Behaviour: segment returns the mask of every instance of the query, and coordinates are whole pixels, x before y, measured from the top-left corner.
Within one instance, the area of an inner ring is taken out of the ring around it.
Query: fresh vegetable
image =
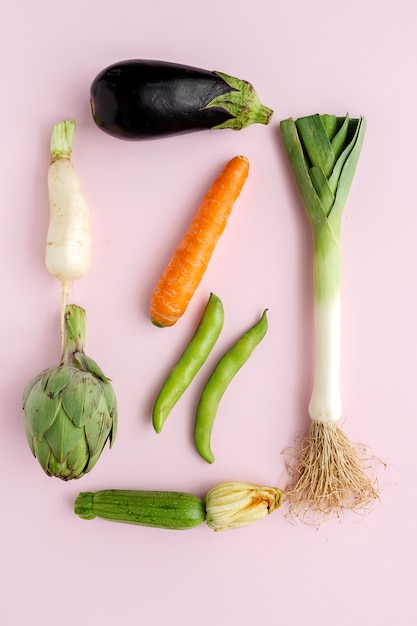
[[[93,118],[98,127],[110,135],[122,139],[135,140],[159,137],[206,129],[217,129],[228,128],[239,130],[253,123],[269,124],[273,111],[262,105],[256,92],[250,83],[219,72],[213,72],[168,62],[149,60],[126,60],[107,67],[96,76],[90,88],[90,101]]]
[[[171,370],[158,395],[154,405],[152,418],[155,431],[160,433],[167,417],[174,406],[183,394],[207,359],[223,327],[224,315],[222,302],[215,294],[211,293],[208,301],[196,330],[177,362]]]
[[[209,527],[216,531],[240,528],[248,525],[269,515],[281,505],[283,493],[280,489],[272,487],[263,487],[255,484],[240,482],[228,482],[216,486],[209,491],[205,499],[206,509],[206,520]]]
[[[82,519],[91,520],[97,517],[111,521],[172,530],[183,530],[195,528],[206,521],[209,527],[216,531],[242,527],[267,516],[280,506],[283,494],[278,488],[264,487],[249,483],[238,483],[230,482],[221,484],[210,490],[205,499],[183,492],[167,491],[107,490],[79,493],[74,504],[74,512]]]
[[[115,438],[117,426],[117,408],[115,395],[109,380],[94,361],[85,354],[86,316],[84,309],[75,305],[67,305],[64,317],[64,344],[62,358],[60,364],[43,371],[26,385],[23,398],[24,422],[27,439],[32,452],[39,462],[46,474],[66,480],[80,477],[93,469],[108,439],[111,447]]]
[[[265,310],[257,323],[243,334],[234,344],[220,359],[206,382],[198,403],[195,419],[194,438],[196,448],[201,457],[209,463],[214,463],[214,457],[211,448],[211,434],[220,401],[231,381],[248,359],[264,337],[268,329],[267,310]]]
[[[107,520],[152,527],[176,530],[191,529],[205,522],[205,509],[204,502],[198,497],[187,493],[170,491],[103,490],[94,493],[90,492],[82,492],[77,496],[74,507],[74,512],[82,518],[90,520],[97,516]]]
[[[224,230],[234,204],[240,193],[248,175],[249,167],[249,160],[243,156],[236,156],[228,162],[205,196],[187,231],[158,282],[151,299],[150,308],[150,317],[154,325],[162,327],[173,326],[184,313],[193,295],[201,281],[219,239]]]
[[[310,511],[321,514],[338,515],[345,508],[364,508],[376,498],[376,488],[366,473],[359,453],[337,424],[342,412],[340,393],[340,231],[342,215],[362,147],[366,125],[365,118],[352,119],[348,116],[342,118],[329,115],[314,115],[294,120],[290,119],[282,121],[280,126],[284,145],[306,213],[311,225],[313,238],[313,272],[315,327],[315,373],[309,411],[312,422],[309,436],[301,443],[301,450],[292,467],[292,482],[287,491],[287,497],[293,512]]]
[[[77,173],[71,161],[72,143],[76,125],[75,119],[57,123],[53,129],[50,145],[50,165],[48,171],[48,184],[50,212],[46,248],[45,261],[48,272],[61,281],[62,289],[62,323],[66,303],[68,287],[71,282],[83,276],[90,267],[92,255],[92,245],[89,208]]]

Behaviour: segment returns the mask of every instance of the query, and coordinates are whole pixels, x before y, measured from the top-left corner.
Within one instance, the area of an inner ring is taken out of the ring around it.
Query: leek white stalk
[[[342,415],[342,407],[340,391],[340,272],[340,227],[339,223],[325,225],[319,220],[317,225],[313,225],[313,276],[314,296],[315,360],[313,388],[309,406],[309,414],[311,418],[320,422],[337,422]]]
[[[342,215],[362,147],[366,124],[365,119],[340,118],[328,115],[312,115],[294,121],[290,119],[281,122],[281,132],[284,145],[306,213],[312,227],[315,342],[315,362],[313,388],[309,405],[311,423],[310,434],[301,442],[301,449],[290,469],[292,481],[285,492],[291,511],[296,513],[314,511],[320,514],[339,515],[343,509],[357,509],[366,507],[377,498],[376,488],[368,476],[357,450],[337,424],[342,414],[340,387],[340,230]]]
[[[337,422],[342,415],[342,407],[340,389],[340,301],[336,296],[326,303],[315,303],[315,343],[317,347],[315,355],[314,378],[313,388],[308,409],[311,419],[320,422]]]

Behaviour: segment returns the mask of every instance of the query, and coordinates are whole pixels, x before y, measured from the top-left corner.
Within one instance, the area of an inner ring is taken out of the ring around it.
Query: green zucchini
[[[117,490],[113,489],[94,492],[82,492],[78,494],[74,506],[74,511],[80,518],[90,520],[97,517],[112,521],[167,529],[180,530],[191,529],[203,523],[206,519],[205,503],[199,497],[187,493],[170,491],[155,491]]]

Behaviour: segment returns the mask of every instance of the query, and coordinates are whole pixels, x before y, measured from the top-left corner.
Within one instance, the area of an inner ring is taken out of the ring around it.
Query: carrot
[[[224,230],[233,206],[241,191],[248,175],[249,167],[249,160],[244,156],[236,156],[228,162],[203,199],[183,238],[158,282],[151,299],[150,310],[150,316],[153,324],[160,327],[173,326],[184,313],[193,295],[201,281],[219,239]]]

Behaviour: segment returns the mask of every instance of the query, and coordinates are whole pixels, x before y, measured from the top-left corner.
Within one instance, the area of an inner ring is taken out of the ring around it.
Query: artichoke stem
[[[78,352],[84,353],[84,349],[86,337],[86,313],[84,309],[76,305],[66,305],[64,310],[63,329],[63,347],[61,364],[74,365],[75,363],[74,354]]]

